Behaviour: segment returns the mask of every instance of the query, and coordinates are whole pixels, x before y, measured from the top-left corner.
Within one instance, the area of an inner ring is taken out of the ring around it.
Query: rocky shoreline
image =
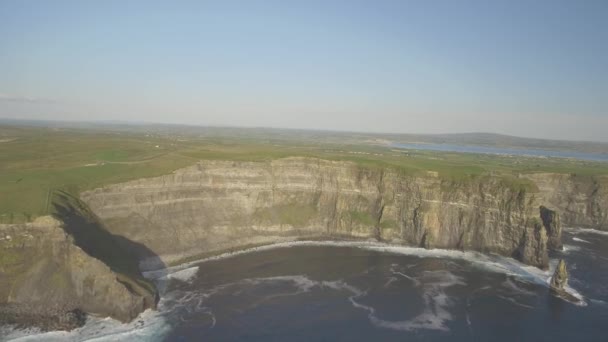
[[[365,168],[353,163],[304,158],[287,158],[266,162],[205,161],[165,176],[118,184],[83,193],[80,200],[61,193],[54,198],[55,217],[42,217],[31,223],[0,226],[0,324],[49,330],[70,330],[83,325],[88,314],[130,322],[146,309],[155,309],[159,298],[156,287],[142,276],[140,265],[151,265],[160,269],[177,262],[247,247],[301,239],[331,240],[336,238],[380,241],[390,244],[415,247],[468,250],[514,257],[527,264],[543,268],[548,267],[548,251],[561,249],[562,223],[602,228],[605,224],[605,190],[599,181],[577,185],[573,176],[529,176],[540,184],[536,190],[506,182],[501,178],[491,176],[454,181],[440,178],[435,172],[422,175],[405,175],[389,169]],[[550,188],[565,183],[565,190]]]
[[[42,331],[51,331],[60,330],[69,331],[81,327],[86,323],[87,317],[87,313],[74,306],[51,307],[38,305],[9,303],[11,304],[6,304],[0,305],[0,324],[9,326],[17,329],[36,328]]]

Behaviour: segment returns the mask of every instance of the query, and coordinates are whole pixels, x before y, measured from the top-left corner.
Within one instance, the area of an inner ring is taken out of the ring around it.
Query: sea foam
[[[160,284],[170,279],[175,279],[188,282],[193,280],[197,273],[199,264],[267,250],[305,246],[318,246],[359,248],[386,253],[424,258],[440,258],[465,260],[475,267],[488,271],[507,274],[535,284],[549,286],[549,281],[555,265],[552,264],[549,270],[541,270],[532,266],[525,265],[513,259],[496,255],[485,255],[477,252],[436,249],[428,250],[424,248],[397,246],[371,241],[294,241],[274,244],[222,254],[155,271],[144,272],[144,276]],[[87,341],[162,340],[170,330],[170,325],[162,314],[171,310],[165,297],[160,299],[158,311],[146,311],[131,323],[124,324],[109,318],[90,317],[85,326],[69,332],[51,332],[41,333],[34,330],[11,330],[4,327],[2,333],[7,339],[13,341]],[[317,282],[301,276],[274,277],[266,280],[258,279],[252,281],[285,281],[293,283],[297,289],[294,294],[308,291],[312,288],[318,286],[347,291],[353,294],[348,298],[354,307],[366,310],[372,323],[378,327],[401,330],[429,329],[446,330],[445,322],[452,318],[447,309],[451,302],[442,289],[448,286],[458,285],[461,280],[454,275],[444,275],[442,279],[426,287],[424,294],[426,308],[421,314],[410,320],[402,321],[386,321],[376,316],[376,310],[357,301],[365,292],[341,281],[329,282]],[[586,305],[583,295],[568,286],[565,290],[580,300],[579,305]],[[608,234],[604,232],[578,228],[577,232]],[[216,319],[210,311],[214,326]],[[395,273],[394,275],[401,276],[406,275]],[[419,285],[415,280],[413,285]]]

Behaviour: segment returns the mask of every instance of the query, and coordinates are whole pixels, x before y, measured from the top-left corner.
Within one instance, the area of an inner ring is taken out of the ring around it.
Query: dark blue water
[[[417,249],[399,248],[390,249],[325,246],[299,246],[271,250],[200,264],[197,276],[190,282],[176,281],[167,304],[174,307],[172,327],[165,339],[175,341],[188,341],[199,338],[215,341],[245,340],[250,341],[361,341],[380,340],[399,341],[415,339],[429,341],[607,341],[605,325],[608,320],[608,236],[579,232],[565,234],[566,251],[554,255],[553,263],[561,256],[568,262],[572,277],[570,283],[586,297],[584,306],[568,302],[551,294],[546,283],[549,273],[536,270],[506,259],[470,254],[458,257],[457,252],[431,253],[418,258]]]
[[[523,149],[501,148],[479,146],[475,146],[448,144],[420,144],[413,143],[409,144],[392,144],[391,147],[406,149],[425,150],[449,152],[488,154],[513,155],[523,156],[546,157],[550,157],[567,158],[581,160],[593,161],[608,162],[608,153],[586,153],[570,151],[561,151],[534,149]]]
[[[551,272],[523,265],[509,258],[471,253],[356,243],[320,243],[292,244],[186,265],[148,276],[155,278],[163,293],[158,312],[146,312],[140,319],[126,325],[108,319],[91,318],[85,327],[69,333],[60,332],[41,334],[18,332],[11,335],[21,340],[170,341],[408,341],[607,341],[608,303],[608,234],[579,230],[566,231],[563,238],[565,250],[551,256],[552,268],[560,257],[566,259],[571,276],[570,286],[584,297],[583,305],[569,302],[554,295],[548,289],[547,281]]]

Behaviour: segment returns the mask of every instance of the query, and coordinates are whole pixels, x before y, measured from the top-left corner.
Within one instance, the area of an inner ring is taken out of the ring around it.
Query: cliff
[[[547,266],[547,234],[541,224],[537,194],[524,186],[511,183],[502,178],[489,176],[452,181],[443,179],[433,172],[420,176],[401,174],[397,170],[365,167],[353,163],[305,158],[287,158],[265,162],[205,161],[165,176],[122,183],[83,193],[81,197],[102,220],[109,231],[146,246],[165,263],[174,263],[197,255],[230,249],[252,244],[260,244],[299,238],[333,238],[337,237],[373,239],[428,248],[456,248],[498,253],[519,258],[524,262],[541,267]],[[154,267],[154,260],[140,252],[139,257],[148,261],[143,263],[144,267]]]
[[[0,324],[15,324],[21,326],[37,326],[45,330],[65,329],[69,330],[84,324],[85,313],[112,317],[122,321],[129,321],[147,308],[154,308],[157,300],[154,286],[142,277],[137,268],[137,260],[121,249],[111,235],[99,227],[93,216],[89,217],[73,206],[75,201],[64,201],[61,205],[57,204],[56,217],[40,217],[30,224],[0,225]]]
[[[551,210],[544,206],[540,206],[540,214],[543,225],[547,233],[548,237],[548,248],[554,250],[562,250],[563,248],[561,239],[562,233],[562,228],[559,215],[556,211]]]
[[[562,225],[569,227],[577,227],[590,228],[600,230],[608,230],[608,176],[592,176],[569,174],[541,173],[534,173],[521,176],[533,181],[538,186],[539,192],[539,196],[543,204],[557,211],[560,215]]]
[[[561,224],[608,230],[606,178],[556,174],[527,174],[516,180],[491,175],[465,178],[457,180],[441,178],[435,171],[415,175],[402,173],[395,169],[363,166],[355,163],[307,158],[286,158],[266,162],[204,161],[167,175],[117,184],[82,193],[80,200],[60,192],[53,197],[54,217],[42,217],[31,223],[14,225],[0,225],[0,323],[37,325],[45,329],[68,329],[84,324],[84,312],[129,321],[148,308],[155,308],[158,297],[153,285],[141,276],[140,268],[151,269],[205,255],[255,245],[298,239],[370,239],[425,248],[447,248],[497,253],[517,258],[525,263],[543,268],[547,267],[549,249],[561,249]]]

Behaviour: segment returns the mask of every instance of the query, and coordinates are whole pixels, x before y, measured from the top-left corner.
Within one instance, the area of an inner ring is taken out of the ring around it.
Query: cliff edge
[[[80,199],[58,191],[53,198],[54,217],[42,217],[31,223],[0,226],[0,322],[28,326],[35,325],[45,329],[70,329],[83,324],[87,313],[129,321],[148,308],[155,308],[158,298],[154,285],[142,277],[140,270],[156,269],[202,256],[245,247],[301,239],[369,239],[402,245],[490,252],[514,257],[525,263],[542,268],[548,267],[548,250],[561,248],[562,223],[602,229],[606,228],[606,200],[604,180],[582,178],[571,175],[540,174],[526,175],[514,180],[492,175],[446,179],[433,172],[408,174],[392,168],[368,167],[350,162],[293,157],[263,162],[224,161],[202,161],[167,175],[116,184],[82,193]]]
[[[137,260],[122,249],[112,236],[100,227],[93,217],[87,217],[74,206],[75,201],[69,200],[57,205],[56,217],[40,217],[31,223],[0,226],[0,324],[11,324],[19,326],[36,326],[44,330],[69,330],[85,324],[86,314],[112,317],[124,322],[131,320],[147,308],[156,308],[157,296],[154,286],[142,277],[137,268]]]
[[[366,167],[350,162],[303,158],[286,158],[264,162],[204,161],[164,176],[122,183],[83,193],[81,197],[102,220],[109,231],[146,246],[165,263],[176,263],[198,255],[251,245],[304,238],[347,238],[370,239],[405,245],[480,251],[518,257],[523,262],[543,268],[547,267],[547,232],[540,218],[538,193],[524,184],[519,184],[497,176],[470,177],[458,180],[445,180],[432,171],[421,175],[403,174],[394,169]],[[140,253],[144,268],[154,268],[153,261]]]

